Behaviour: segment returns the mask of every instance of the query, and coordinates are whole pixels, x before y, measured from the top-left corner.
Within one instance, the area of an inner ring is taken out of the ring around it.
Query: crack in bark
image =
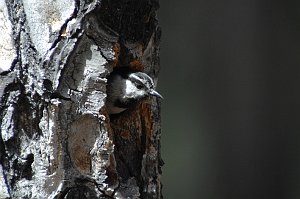
[[[94,45],[96,45],[98,50],[99,50],[99,51],[101,55],[106,61],[108,63],[112,62],[110,61],[112,60],[108,60],[110,59],[106,56],[104,54],[101,48],[98,46],[96,41],[95,38],[94,38],[91,36],[87,34],[84,35],[88,36],[86,37],[93,41]]]
[[[75,5],[74,10],[70,17],[68,17],[62,25],[58,33],[58,35],[56,39],[54,41],[49,49],[49,51],[50,51],[57,46],[57,45],[61,40],[61,39],[63,36],[63,32],[66,31],[68,23],[73,19],[75,18],[76,19],[79,9],[80,5],[80,1],[79,0],[75,0]],[[77,35],[78,35],[77,29],[74,34]],[[71,38],[77,37],[72,34]]]
[[[14,71],[17,73],[13,83],[5,85],[0,107],[0,117],[3,118],[4,112],[12,103],[19,112],[14,114],[17,128],[14,132],[13,139],[7,142],[0,136],[0,163],[7,178],[5,182],[13,196],[27,190],[29,195],[40,196],[27,188],[34,185],[36,190],[56,194],[55,198],[70,198],[74,196],[81,196],[98,194],[106,198],[127,197],[132,196],[137,197],[144,195],[148,198],[160,197],[152,193],[145,193],[149,177],[156,181],[151,184],[156,191],[160,191],[158,184],[161,160],[144,160],[144,154],[148,159],[147,136],[145,132],[151,131],[145,126],[148,120],[136,119],[135,113],[140,117],[144,117],[144,113],[134,112],[118,124],[121,129],[123,122],[128,122],[129,140],[125,141],[119,140],[119,150],[113,151],[113,146],[108,140],[118,135],[108,131],[108,121],[100,118],[96,107],[91,114],[101,120],[100,135],[95,136],[102,142],[93,148],[98,153],[91,159],[89,174],[94,176],[81,176],[73,178],[84,172],[72,164],[72,158],[68,150],[71,123],[78,118],[81,113],[77,109],[85,99],[80,98],[91,95],[90,91],[105,91],[105,82],[99,82],[108,75],[107,71],[112,70],[112,66],[128,64],[135,60],[141,60],[141,65],[158,69],[158,63],[143,62],[145,45],[154,47],[159,44],[147,44],[156,26],[154,12],[153,1],[133,2],[125,1],[125,5],[116,0],[110,1],[101,1],[101,8],[98,1],[83,2],[79,0],[75,0],[75,7],[73,13],[64,21],[52,43],[47,60],[43,60],[32,43],[26,21],[24,9],[22,5],[18,14],[15,5],[22,4],[13,2],[9,9],[11,18],[14,23],[14,36],[17,57],[14,61],[10,70],[0,74],[0,78]],[[96,84],[89,84],[83,90],[78,86],[85,77],[81,72],[88,68],[91,73],[99,74],[94,80]],[[46,184],[53,182],[54,186],[50,188],[35,184],[31,179],[33,175],[36,179],[40,177],[47,180]],[[119,153],[117,164],[112,166],[111,177],[109,173],[109,156]],[[24,137],[29,140],[33,140],[33,144],[41,144],[42,149],[21,148],[24,146],[28,148],[26,140],[20,140]],[[21,93],[17,97],[17,102],[7,102],[9,95],[14,88]],[[63,34],[72,20],[76,20],[70,36],[65,39]],[[100,92],[96,92],[95,98],[100,99],[95,103],[102,103],[106,96]],[[156,146],[158,137],[152,134],[153,143],[154,150],[159,150],[159,146]],[[85,43],[93,45],[92,53],[85,49]],[[150,172],[142,172],[143,160],[147,168],[151,167]],[[33,168],[32,162],[41,163],[40,167]],[[153,60],[159,55],[151,53],[148,56]],[[68,91],[73,92],[75,98],[68,97]],[[44,164],[37,160],[44,157],[48,158],[40,161],[48,161]],[[51,99],[59,99],[60,103],[52,103]],[[43,115],[44,107],[50,112]],[[89,128],[85,128],[81,131],[75,131],[85,133]],[[86,68],[88,63],[96,67]],[[90,55],[96,55],[96,62],[92,62],[94,57]],[[52,121],[47,124],[43,124],[44,120]],[[85,26],[89,22],[93,22],[90,27]],[[63,82],[66,78],[70,78],[70,82]],[[102,62],[103,69],[97,70]],[[83,55],[75,54],[83,51]],[[150,122],[156,122],[151,117]],[[127,173],[122,175],[122,169]],[[90,21],[88,21],[90,17],[95,17]],[[83,124],[78,122],[79,128]],[[118,166],[123,168],[114,170]],[[49,173],[41,174],[45,170]],[[94,89],[93,85],[100,86]],[[92,141],[87,148],[93,145]],[[133,3],[138,2],[138,7]],[[96,167],[91,167],[94,162]],[[114,16],[115,12],[120,15]],[[100,56],[104,57],[99,61]]]

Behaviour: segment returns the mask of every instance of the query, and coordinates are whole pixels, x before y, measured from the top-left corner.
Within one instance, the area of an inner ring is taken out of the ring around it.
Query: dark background
[[[162,155],[166,164],[163,169],[163,191],[165,199],[272,199],[276,198],[289,199],[300,199],[300,58],[300,1],[291,1],[243,0],[200,0],[174,1],[160,0],[159,19],[162,30],[161,55],[161,72],[159,78],[159,90],[164,97],[162,111]]]

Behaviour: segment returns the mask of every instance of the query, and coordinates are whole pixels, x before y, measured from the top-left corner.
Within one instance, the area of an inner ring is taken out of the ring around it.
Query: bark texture
[[[159,69],[159,45],[160,31],[157,20],[158,0],[93,0],[53,1],[24,0],[0,2],[0,28],[2,36],[0,40],[0,55],[1,59],[0,80],[0,198],[162,198],[160,177],[162,162],[160,158],[160,104],[155,98],[149,103],[144,103],[115,117],[109,117],[105,110],[106,85],[107,77],[114,67],[128,66],[146,72],[156,80]]]

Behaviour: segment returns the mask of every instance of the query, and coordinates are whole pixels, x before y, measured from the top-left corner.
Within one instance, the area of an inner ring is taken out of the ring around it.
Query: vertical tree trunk
[[[105,109],[106,83],[107,77],[114,67],[128,66],[146,72],[156,80],[159,68],[159,46],[160,30],[158,26],[156,12],[158,8],[158,0],[97,0],[91,1],[77,0],[69,1],[61,0],[53,1],[24,0],[0,2],[0,28],[1,32],[0,45],[0,91],[1,101],[0,108],[0,198],[162,198],[160,177],[162,162],[160,158],[160,103],[155,99],[150,103],[144,103],[133,109],[114,117],[109,117]]]

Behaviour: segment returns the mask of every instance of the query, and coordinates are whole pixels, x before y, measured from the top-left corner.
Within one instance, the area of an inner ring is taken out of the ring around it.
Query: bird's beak
[[[163,99],[162,95],[161,95],[156,91],[153,89],[151,89],[149,94],[153,96],[159,97],[159,98]]]

